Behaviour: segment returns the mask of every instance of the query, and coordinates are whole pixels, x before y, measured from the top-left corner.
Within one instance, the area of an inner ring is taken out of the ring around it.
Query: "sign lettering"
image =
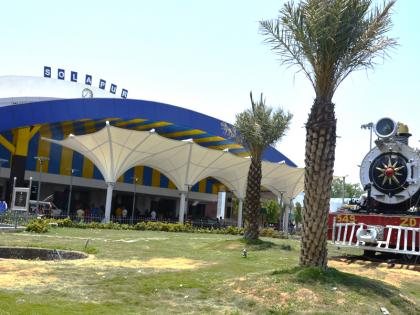
[[[71,71],[71,81],[73,82],[77,82],[77,72]]]
[[[51,67],[45,66],[44,67],[44,77],[52,78],[51,77]]]
[[[105,89],[106,83],[106,81],[102,79],[100,79],[99,86],[100,89]]]
[[[49,66],[44,66],[43,76],[46,78],[51,78],[52,76],[52,68]],[[74,71],[70,71],[70,81],[73,82],[78,82],[78,72]],[[57,69],[57,78],[60,80],[65,80],[65,70],[63,69]],[[91,86],[93,83],[92,75],[86,74],[84,83]],[[106,86],[106,80],[100,78],[99,83],[99,88],[103,90],[105,90]],[[113,94],[117,94],[117,85],[115,84],[111,84],[109,92]],[[121,93],[121,98],[127,99],[128,95],[128,90],[122,88]]]
[[[92,85],[92,76],[90,75],[86,75],[85,80],[85,84],[88,85]]]
[[[65,70],[63,69],[58,69],[58,79],[63,80],[65,79]]]

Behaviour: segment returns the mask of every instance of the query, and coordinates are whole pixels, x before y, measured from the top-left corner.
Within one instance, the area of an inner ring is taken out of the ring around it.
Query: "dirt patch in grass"
[[[176,258],[154,258],[147,260],[138,260],[134,259],[130,260],[113,260],[95,259],[95,258],[77,262],[76,265],[85,267],[90,268],[98,269],[119,268],[130,268],[139,269],[143,268],[148,269],[148,268],[156,270],[190,270],[202,267],[209,264],[208,262],[190,259],[186,258],[178,257]]]
[[[96,259],[93,255],[82,261],[56,261],[52,262],[33,260],[35,261],[25,261],[17,259],[4,259],[0,260],[0,288],[7,289],[20,289],[28,287],[38,287],[53,286],[60,283],[64,286],[66,281],[60,277],[58,270],[64,268],[64,269],[73,270],[80,268],[80,273],[94,273],[98,275],[106,275],[108,271],[114,271],[121,268],[140,269],[148,269],[152,272],[166,271],[191,270],[205,266],[210,264],[204,261],[194,260],[180,257],[172,258],[154,258],[146,260],[114,260]],[[68,282],[66,286],[72,286]]]
[[[420,282],[420,272],[412,270],[404,269],[399,269],[389,268],[386,263],[380,264],[372,264],[372,262],[360,260],[355,261],[351,263],[346,261],[336,260],[329,260],[329,266],[338,269],[338,270],[367,277],[372,279],[379,280],[400,288],[403,282]]]
[[[31,266],[27,264],[23,265],[19,264],[20,260],[8,260],[5,266],[5,261],[1,261],[0,270],[0,287],[4,289],[21,289],[27,287],[34,287],[45,286],[49,284],[57,281],[57,277],[49,274],[49,270],[46,267],[35,264]]]

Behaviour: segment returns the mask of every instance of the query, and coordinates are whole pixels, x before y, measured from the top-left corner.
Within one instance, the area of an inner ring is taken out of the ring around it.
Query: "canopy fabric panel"
[[[43,139],[72,149],[87,157],[98,167],[106,182],[115,183],[119,177],[132,167],[139,165],[149,166],[166,175],[176,186],[181,191],[186,191],[196,183],[205,178],[210,177],[216,178],[228,187],[240,199],[245,198],[248,171],[251,159],[237,156],[225,151],[206,148],[191,141],[181,141],[169,139],[152,132],[126,129],[112,126],[107,122],[106,126],[102,129],[93,133],[77,136],[72,135],[64,140]],[[262,161],[262,185],[277,195],[284,194],[285,198],[291,199],[303,190],[303,169],[291,167],[283,164]]]
[[[261,185],[265,187],[271,191],[279,197],[282,193],[286,202],[290,203],[291,199],[295,198],[296,196],[304,190],[304,169],[291,167],[285,164],[279,164],[268,162],[262,162],[262,178]]]

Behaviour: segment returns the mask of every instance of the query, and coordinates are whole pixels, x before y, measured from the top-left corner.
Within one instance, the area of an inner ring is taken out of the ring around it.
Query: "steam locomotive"
[[[395,121],[389,118],[381,118],[374,126],[374,131],[379,138],[375,141],[376,146],[369,151],[362,161],[360,168],[360,178],[362,186],[367,193],[361,200],[359,209],[369,212],[388,213],[413,213],[419,205],[420,201],[420,152],[409,146],[408,142],[411,135],[406,125]]]
[[[382,118],[374,126],[374,131],[378,137],[375,143],[375,147],[370,150],[364,158],[360,166],[360,179],[365,192],[357,204],[349,207],[344,211],[330,214],[328,220],[328,237],[336,247],[349,247],[362,249],[367,253],[384,252],[400,254],[404,257],[415,258],[415,262],[420,256],[420,217],[419,213],[420,201],[420,154],[418,150],[409,146],[408,140],[411,135],[406,125],[396,122],[389,118]]]

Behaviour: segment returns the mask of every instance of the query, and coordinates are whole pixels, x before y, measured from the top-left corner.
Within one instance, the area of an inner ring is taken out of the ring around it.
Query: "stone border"
[[[7,259],[14,259],[37,260],[68,260],[83,259],[88,258],[88,255],[82,252],[76,251],[61,250],[31,247],[12,247],[0,246],[0,258]]]

